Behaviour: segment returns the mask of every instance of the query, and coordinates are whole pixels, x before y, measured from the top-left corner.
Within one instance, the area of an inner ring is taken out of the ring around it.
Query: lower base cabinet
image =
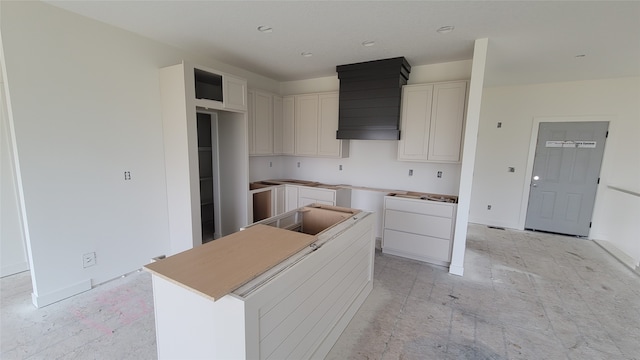
[[[314,252],[308,250],[304,255],[271,270],[239,288],[215,301],[154,273],[152,277],[156,320],[158,359],[323,359],[373,288],[375,221],[372,213],[360,212],[319,233]]]
[[[394,196],[385,196],[384,203],[384,222],[382,246],[382,252],[444,266],[450,265],[457,204],[424,200],[417,198],[405,198]]]

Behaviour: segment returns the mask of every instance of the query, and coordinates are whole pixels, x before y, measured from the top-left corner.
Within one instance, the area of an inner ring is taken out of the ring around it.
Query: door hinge
[[[600,184],[600,178],[597,179],[597,184]]]
[[[605,135],[605,138],[608,138],[609,132],[608,130]]]
[[[589,223],[589,228],[593,227],[592,226],[592,222]]]

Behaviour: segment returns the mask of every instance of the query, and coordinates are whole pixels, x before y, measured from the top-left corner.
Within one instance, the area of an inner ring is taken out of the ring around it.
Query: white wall
[[[630,217],[628,212],[638,208],[638,198],[628,194],[618,194],[606,186],[612,185],[640,193],[640,96],[640,77],[559,83],[485,88],[483,97],[472,198],[470,222],[520,229],[524,226],[526,203],[522,196],[530,182],[525,177],[525,171],[528,165],[529,147],[534,117],[572,117],[607,116],[612,118],[601,171],[601,181],[598,189],[590,238],[612,242],[637,262],[640,258],[640,248],[637,241],[638,231],[629,231],[637,228],[638,212],[632,215],[636,220],[621,221]],[[619,201],[613,201],[614,197],[623,197],[628,204],[624,205]],[[515,173],[506,172],[509,166],[517,168]],[[497,128],[497,122],[502,122],[502,128]],[[492,204],[492,210],[487,210],[487,204]]]
[[[4,87],[0,71],[0,240],[0,276],[5,276],[28,270],[29,268],[25,245],[25,240],[18,196],[17,180],[12,156],[13,148],[7,111]]]
[[[158,69],[185,60],[247,77],[250,86],[278,90],[278,82],[158,43],[122,30],[37,2],[2,2],[0,17],[8,87],[11,104],[28,227],[27,238],[33,263],[34,304],[42,306],[139,268],[152,257],[169,252],[168,227]],[[97,266],[83,269],[82,253],[97,252]],[[123,171],[130,171],[132,180],[124,182]]]

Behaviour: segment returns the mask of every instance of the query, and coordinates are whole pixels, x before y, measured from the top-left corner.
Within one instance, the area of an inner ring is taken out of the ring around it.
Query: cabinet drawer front
[[[335,206],[335,202],[329,201],[319,200],[311,198],[300,197],[298,201],[298,207],[309,206],[307,205],[316,204],[321,204]]]
[[[411,213],[392,210],[386,210],[385,213],[384,228],[389,229],[418,234],[447,239],[451,239],[452,225],[452,219]]]
[[[311,198],[320,201],[332,202],[331,203],[335,202],[335,191],[331,190],[323,189],[319,189],[304,187],[299,187],[299,197]]]
[[[401,253],[411,254],[421,258],[428,258],[441,261],[450,262],[450,248],[451,242],[447,240],[425,236],[385,229],[383,236],[383,250],[394,250]]]
[[[455,204],[433,202],[422,200],[400,199],[387,197],[385,201],[385,208],[390,209],[429,215],[453,218]]]

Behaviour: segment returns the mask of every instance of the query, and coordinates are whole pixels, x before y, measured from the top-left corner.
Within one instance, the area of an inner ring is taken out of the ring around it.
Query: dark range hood
[[[337,132],[337,139],[386,140],[400,140],[399,124],[402,86],[407,83],[411,67],[404,57],[393,58],[338,66],[336,68],[340,82],[339,99],[339,128]]]

